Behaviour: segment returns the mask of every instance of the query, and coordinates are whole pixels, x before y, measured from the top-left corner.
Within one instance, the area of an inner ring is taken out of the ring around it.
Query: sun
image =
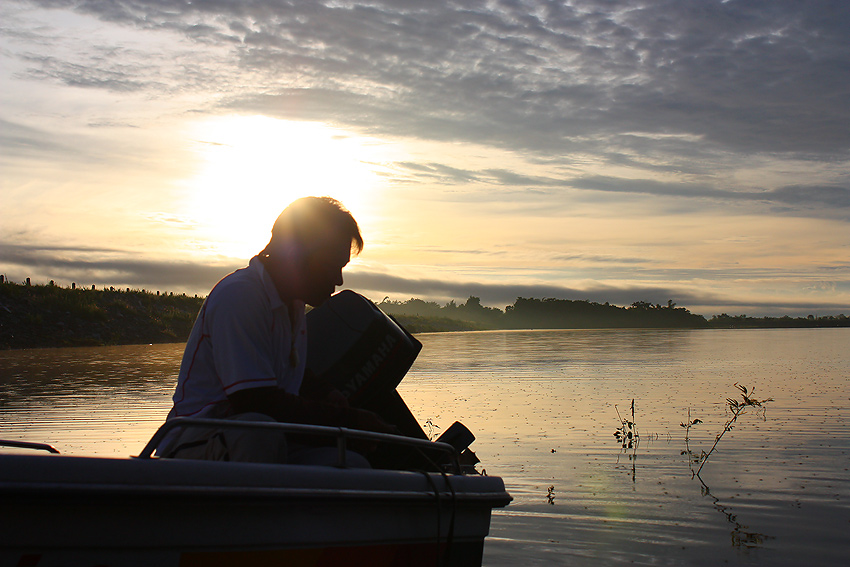
[[[210,119],[198,124],[193,136],[197,144],[201,165],[197,174],[187,181],[187,215],[194,219],[200,238],[213,244],[215,253],[232,257],[247,258],[258,252],[267,243],[272,225],[280,211],[295,199],[309,195],[334,197],[343,203],[358,219],[383,183],[375,168],[384,158],[384,144],[320,123],[287,121],[261,116],[228,116]]]

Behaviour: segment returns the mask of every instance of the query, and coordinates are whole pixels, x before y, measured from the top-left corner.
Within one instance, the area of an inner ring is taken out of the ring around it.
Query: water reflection
[[[710,491],[709,487],[703,483],[699,477],[695,477],[700,481],[701,487],[701,494],[705,497],[711,499],[715,508],[724,516],[726,521],[733,526],[730,535],[732,547],[740,549],[754,549],[760,547],[767,540],[775,538],[757,532],[749,531],[749,526],[745,525],[738,521],[738,515],[732,512],[731,506],[722,502],[721,499],[713,495]]]
[[[850,519],[846,502],[850,494],[850,477],[846,469],[848,443],[848,408],[835,400],[848,398],[848,332],[813,334],[769,330],[739,333],[726,331],[656,332],[499,332],[424,336],[425,352],[441,351],[447,357],[416,368],[402,386],[408,404],[437,422],[457,417],[479,434],[476,451],[490,472],[510,479],[515,501],[507,510],[496,512],[492,528],[495,544],[487,548],[487,565],[510,565],[517,556],[533,558],[541,564],[603,565],[624,562],[656,564],[660,555],[671,564],[714,565],[718,563],[795,565],[808,562],[810,545],[824,545],[823,564],[841,565],[849,544],[835,544]],[[767,422],[748,420],[730,433],[701,475],[718,494],[729,494],[717,503],[703,495],[686,459],[708,450],[727,419],[725,402],[735,382],[748,383],[775,399]],[[644,438],[630,459],[612,434],[620,423],[614,404],[629,408],[632,397],[636,404],[636,421]],[[795,487],[796,468],[831,470],[835,483],[812,473]],[[802,494],[816,516],[786,508]],[[831,490],[834,506],[825,509],[809,495]],[[701,424],[687,433],[680,425],[690,409]],[[551,485],[558,493],[552,504],[546,496]]]
[[[166,415],[170,405],[183,345],[172,344],[0,351],[0,433],[5,438],[51,443],[64,453],[127,456],[138,453]]]

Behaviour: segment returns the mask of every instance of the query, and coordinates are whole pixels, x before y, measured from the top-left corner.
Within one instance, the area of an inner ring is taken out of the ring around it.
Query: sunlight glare
[[[309,195],[335,197],[357,217],[374,197],[381,182],[373,166],[381,161],[382,144],[320,123],[286,121],[260,116],[230,116],[211,119],[200,124],[196,134],[203,165],[197,175],[188,182],[189,195],[188,214],[195,219],[202,238],[216,243],[215,253],[232,257],[247,258],[260,251],[267,242],[274,219],[292,200]]]

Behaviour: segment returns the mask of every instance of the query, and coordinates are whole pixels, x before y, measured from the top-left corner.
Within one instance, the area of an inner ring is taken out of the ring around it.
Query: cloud
[[[850,208],[850,186],[830,186],[814,185],[808,186],[795,185],[786,186],[764,193],[750,193],[752,199],[771,201],[791,205],[825,205],[829,207],[842,208]]]
[[[639,300],[664,303],[673,296],[683,301],[695,299],[692,294],[659,287],[636,287],[621,288],[606,286],[600,286],[594,289],[577,289],[564,286],[541,284],[509,284],[466,282],[461,282],[442,279],[411,279],[375,272],[358,272],[350,272],[346,277],[346,286],[350,285],[353,289],[378,290],[396,297],[440,298],[463,299],[469,296],[479,297],[484,304],[500,306],[511,304],[519,297],[549,298],[585,300],[627,305]]]
[[[433,246],[419,246],[412,250],[415,252],[424,252],[446,254],[460,254],[477,255],[498,256],[502,256],[506,255],[506,251],[485,249],[461,249],[445,248]]]
[[[469,141],[553,156],[578,151],[641,159],[636,149],[645,155],[669,155],[671,161],[684,152],[714,159],[715,152],[782,153],[846,157],[850,144],[850,77],[845,29],[850,26],[850,5],[839,0],[815,3],[790,1],[748,2],[581,1],[576,3],[451,1],[419,3],[368,0],[359,2],[273,1],[168,2],[137,0],[133,2],[63,1],[35,2],[49,8],[64,8],[140,29],[177,33],[198,44],[231,45],[229,66],[238,66],[248,80],[260,80],[262,94],[234,90],[227,106],[289,118],[312,119],[318,116],[375,133],[440,140]],[[111,89],[142,89],[142,83],[125,76],[119,68],[83,70],[45,60],[42,74],[72,84]],[[629,138],[634,131],[658,136]],[[681,136],[675,145],[665,135]]]
[[[139,73],[134,69],[116,65],[106,66],[103,61],[95,61],[85,65],[61,60],[51,56],[21,55],[21,59],[31,66],[26,70],[26,78],[40,80],[52,80],[60,82],[72,87],[93,88],[122,93],[148,90],[163,89],[163,84],[156,81],[147,81],[139,80]]]
[[[56,157],[72,150],[72,148],[59,142],[48,132],[34,127],[0,118],[0,147],[4,148],[0,155],[0,162],[12,162],[29,155],[36,154],[42,155],[51,154]]]
[[[563,178],[533,176],[505,169],[464,170],[453,168],[432,162],[425,164],[402,162],[394,165],[409,177],[422,182],[437,182],[445,184],[490,185],[502,187],[502,192],[490,194],[492,199],[517,198],[508,188],[522,188],[521,198],[527,199],[534,194],[534,189],[541,190],[540,195],[548,199],[552,197],[552,189],[576,189],[585,191],[642,195],[670,198],[711,200],[726,204],[749,202],[792,207],[783,212],[800,214],[809,209],[820,214],[824,211],[834,214],[836,209],[850,209],[850,186],[838,185],[791,185],[757,191],[729,189],[707,183],[702,183],[592,175]],[[475,194],[476,200],[482,196]]]
[[[624,264],[628,265],[647,264],[653,261],[645,258],[629,257],[619,257],[611,255],[568,254],[554,256],[552,260],[561,261],[574,261],[589,262],[603,264]]]
[[[628,306],[637,301],[647,301],[651,303],[664,305],[671,299],[680,307],[688,308],[691,312],[709,317],[725,311],[735,315],[743,313],[753,316],[803,316],[809,313],[824,315],[850,312],[850,305],[836,301],[805,301],[774,299],[769,300],[729,298],[709,291],[695,292],[689,289],[664,286],[615,286],[595,284],[582,288],[543,284],[502,284],[452,281],[440,279],[412,279],[374,272],[351,272],[346,277],[346,286],[368,295],[370,291],[380,292],[372,300],[380,301],[385,293],[396,301],[417,298],[441,302],[452,300],[464,301],[469,296],[479,297],[483,304],[501,308],[514,303],[517,298],[551,298],[610,303],[621,306]]]
[[[181,262],[129,258],[126,251],[115,249],[91,247],[50,247],[34,245],[16,245],[0,244],[0,265],[7,276],[13,281],[32,276],[49,280],[120,287],[156,288],[161,287],[197,293],[205,293],[222,277],[241,266],[238,261],[217,263]]]
[[[542,283],[493,283],[444,279],[408,278],[377,271],[353,270],[345,273],[345,287],[359,291],[379,302],[386,294],[395,299],[419,298],[433,301],[464,300],[470,296],[479,297],[484,304],[501,308],[513,304],[517,297],[583,300],[627,306],[636,301],[664,304],[670,299],[695,313],[708,316],[724,312],[738,314],[742,312],[755,316],[805,315],[809,312],[820,314],[850,313],[850,306],[837,301],[821,300],[770,300],[729,298],[709,291],[697,292],[683,286],[672,285],[624,285],[620,286],[591,283],[581,288]],[[124,251],[112,248],[17,245],[2,244],[0,248],[0,272],[12,281],[21,281],[32,276],[34,284],[54,280],[61,285],[77,284],[167,290],[205,295],[219,279],[244,265],[243,261],[222,259],[219,263],[181,262],[128,258]],[[639,259],[596,257],[578,259],[604,263],[643,262]],[[706,275],[700,272],[688,274],[688,278]],[[847,265],[838,265],[835,270],[846,271]]]
[[[850,208],[850,188],[841,186],[802,185],[786,186],[772,190],[758,191],[738,191],[722,189],[703,184],[662,182],[645,179],[622,179],[600,176],[594,176],[568,181],[569,185],[577,188],[610,192],[635,193],[669,197],[705,198],[726,201],[754,201],[799,206],[813,205],[840,208]]]

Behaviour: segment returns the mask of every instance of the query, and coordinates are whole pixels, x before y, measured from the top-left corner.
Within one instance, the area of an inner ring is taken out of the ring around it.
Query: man
[[[356,220],[338,201],[327,197],[305,197],[294,202],[283,211],[273,226],[271,240],[261,253],[252,258],[248,266],[223,278],[212,290],[201,308],[185,349],[169,418],[195,417],[278,421],[348,427],[383,432],[395,431],[372,412],[349,407],[342,393],[315,383],[303,384],[307,349],[305,303],[316,307],[328,299],[343,282],[342,269],[348,264],[352,251],[359,253],[364,245]],[[321,450],[291,446],[280,433],[225,428],[213,431],[195,426],[173,431],[159,446],[158,455],[171,457],[277,462],[322,461]]]

